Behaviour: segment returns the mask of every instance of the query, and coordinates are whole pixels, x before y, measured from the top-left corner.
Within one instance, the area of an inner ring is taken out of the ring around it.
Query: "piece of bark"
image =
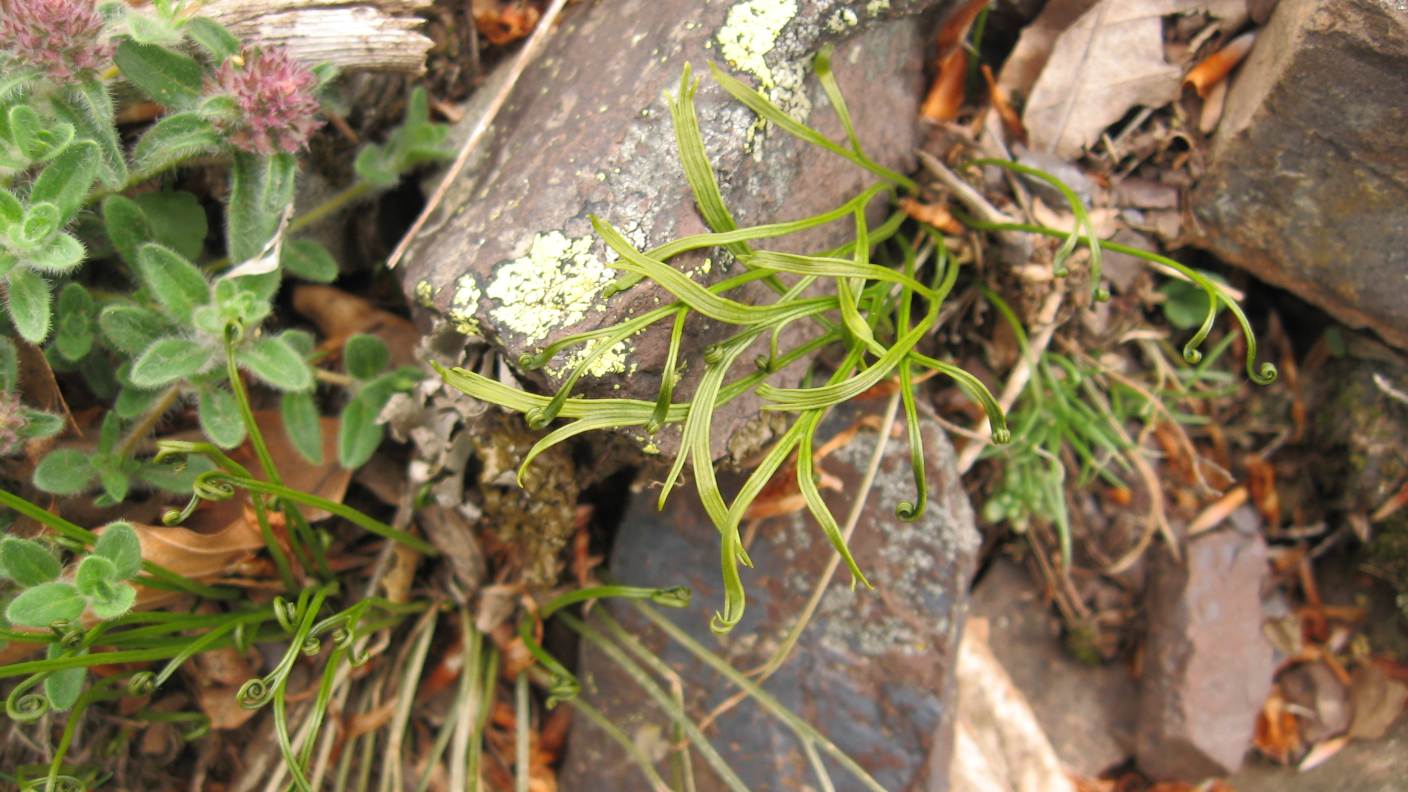
[[[424,21],[415,14],[430,7],[430,0],[369,0],[356,4],[341,3],[336,0],[211,0],[201,8],[201,13],[223,24],[244,41],[286,47],[296,60],[309,64],[329,63],[343,70],[380,71],[418,74],[424,70],[425,57],[434,42],[418,32]]]

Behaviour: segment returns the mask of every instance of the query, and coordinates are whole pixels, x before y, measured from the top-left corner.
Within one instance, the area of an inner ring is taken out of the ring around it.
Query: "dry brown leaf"
[[[937,74],[921,107],[920,114],[923,119],[937,123],[948,121],[956,118],[964,102],[964,86],[967,68],[967,52],[961,48],[954,50],[941,58]]]
[[[393,558],[391,565],[381,582],[388,601],[402,605],[410,600],[410,592],[414,582],[416,568],[421,557],[419,553],[412,549],[396,543],[392,548]]]
[[[520,0],[473,0],[470,8],[477,30],[493,45],[503,45],[525,37],[534,29],[541,15],[537,8]]]
[[[212,533],[199,533],[184,526],[164,526],[132,524],[141,544],[143,560],[158,564],[186,577],[198,580],[208,580],[218,577],[234,562],[264,547],[259,528],[250,520],[241,518],[232,521],[219,531]],[[173,592],[143,589],[139,593],[139,604],[151,604],[151,600],[144,596],[149,590],[152,596],[170,596]]]
[[[1042,72],[1060,34],[1092,7],[1099,0],[1048,0],[1037,17],[1024,27],[1012,52],[1004,62],[998,80],[1000,86],[1009,93],[1027,96]]]
[[[1269,758],[1282,764],[1289,764],[1292,757],[1300,751],[1302,743],[1296,717],[1288,711],[1279,691],[1275,687],[1258,715],[1253,736],[1253,746],[1260,752]]]
[[[1210,88],[1199,115],[1198,128],[1202,134],[1209,135],[1215,130],[1222,117],[1225,108],[1228,91],[1228,82],[1224,80],[1217,83]]]
[[[1002,88],[996,80],[991,69],[987,64],[983,64],[980,69],[989,89],[989,100],[1000,118],[1007,133],[1014,140],[1026,144],[1028,139],[1027,133],[1019,115],[1011,103],[1007,91]]]
[[[953,216],[944,205],[923,203],[911,197],[906,197],[901,200],[900,207],[910,218],[930,225],[949,234],[962,234],[965,228]]]
[[[201,710],[210,718],[212,730],[231,730],[239,728],[251,719],[259,711],[246,708],[240,705],[238,699],[239,684],[227,686],[202,686],[197,688],[196,697]]]
[[[1408,699],[1408,685],[1391,678],[1375,664],[1367,664],[1356,669],[1352,676],[1351,687],[1351,700],[1354,714],[1347,732],[1351,737],[1370,740],[1381,738],[1403,712]]]
[[[366,333],[379,337],[389,348],[392,366],[411,365],[415,363],[414,350],[421,337],[413,323],[404,317],[379,308],[367,300],[330,286],[304,284],[294,288],[293,301],[295,309],[314,323],[326,340],[320,345],[321,349],[340,350],[348,337],[357,333]]]
[[[335,418],[321,417],[323,462],[316,465],[309,462],[294,448],[283,427],[281,413],[277,410],[256,411],[255,417],[277,470],[286,486],[338,503],[342,501],[354,472],[343,468],[338,463],[337,443],[338,423]],[[265,479],[251,446],[247,442],[229,455],[248,469],[255,478]],[[302,512],[306,520],[313,522],[328,518],[328,512],[304,507]]]
[[[1197,0],[1101,0],[1060,33],[1032,89],[1022,118],[1034,148],[1073,160],[1108,127],[1137,105],[1159,107],[1177,98],[1181,76],[1178,68],[1166,62],[1163,39],[1163,17],[1207,8],[1214,3]]]

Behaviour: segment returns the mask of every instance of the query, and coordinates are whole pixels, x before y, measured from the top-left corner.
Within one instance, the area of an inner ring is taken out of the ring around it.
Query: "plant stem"
[[[531,779],[530,762],[530,729],[531,707],[528,675],[526,671],[519,673],[515,681],[515,792],[529,792]]]
[[[143,438],[150,433],[163,415],[173,406],[180,396],[180,383],[169,386],[147,410],[117,446],[116,453],[119,457],[127,457],[132,455]]]
[[[304,214],[295,218],[290,222],[286,233],[291,234],[329,217],[351,204],[374,193],[379,188],[368,182],[360,180],[330,197]]]

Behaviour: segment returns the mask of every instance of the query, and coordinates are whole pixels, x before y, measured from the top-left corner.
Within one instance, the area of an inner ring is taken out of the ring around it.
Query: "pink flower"
[[[52,79],[62,81],[91,77],[111,63],[113,45],[102,38],[103,20],[94,7],[93,0],[9,0],[0,20],[0,45],[5,59],[36,68]]]
[[[314,117],[320,106],[312,94],[317,81],[312,72],[290,58],[282,48],[248,49],[240,58],[227,60],[216,72],[217,89],[235,99],[241,117],[227,127],[230,141],[239,148],[252,153],[268,155],[278,152],[296,153],[322,123]]]

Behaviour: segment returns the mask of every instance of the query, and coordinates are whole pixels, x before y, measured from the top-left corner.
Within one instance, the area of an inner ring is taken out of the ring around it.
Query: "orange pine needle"
[[[1235,38],[1224,47],[1194,66],[1185,77],[1183,85],[1193,87],[1200,98],[1207,98],[1212,88],[1223,81],[1235,66],[1239,64],[1251,49],[1256,37],[1255,31],[1251,31]]]

